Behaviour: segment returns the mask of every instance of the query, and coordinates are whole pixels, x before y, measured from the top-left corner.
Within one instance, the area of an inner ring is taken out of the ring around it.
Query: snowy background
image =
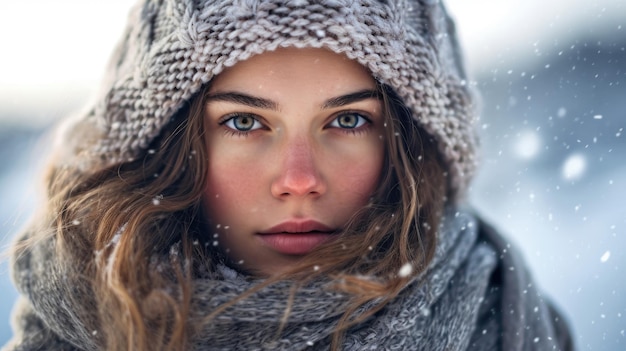
[[[626,350],[626,205],[626,49],[626,2],[620,0],[570,1],[566,0],[447,0],[448,8],[456,19],[472,79],[483,94],[483,116],[478,126],[483,138],[483,164],[471,191],[471,203],[504,233],[524,254],[538,282],[546,293],[567,315],[574,329],[574,339],[581,350]],[[3,46],[0,61],[0,245],[3,250],[32,213],[38,189],[34,186],[39,166],[37,162],[50,147],[40,138],[54,121],[81,106],[96,87],[111,49],[122,30],[131,0],[86,1],[82,0],[33,0],[28,2],[6,1],[0,2],[0,42]],[[9,315],[16,293],[10,282],[6,260],[0,260],[0,346],[10,338]]]

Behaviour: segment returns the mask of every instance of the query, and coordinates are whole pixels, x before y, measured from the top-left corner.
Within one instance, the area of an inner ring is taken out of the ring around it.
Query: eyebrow
[[[367,90],[363,90],[348,94],[332,98],[326,101],[322,106],[323,109],[326,109],[339,107],[364,100],[371,99],[382,99],[381,94],[376,90]]]
[[[220,92],[222,93],[209,94],[207,97],[207,102],[216,101],[222,101],[231,102],[244,105],[255,108],[267,109],[279,111],[279,104],[271,100],[246,94],[239,92]],[[356,92],[331,98],[327,100],[322,104],[322,108],[325,109],[336,108],[360,101],[370,99],[382,99],[381,95],[377,90],[365,89]]]
[[[257,108],[265,109],[278,110],[278,105],[276,102],[266,99],[249,95],[244,93],[236,92],[222,92],[224,93],[209,94],[207,97],[207,102],[216,101],[222,101],[231,102]]]

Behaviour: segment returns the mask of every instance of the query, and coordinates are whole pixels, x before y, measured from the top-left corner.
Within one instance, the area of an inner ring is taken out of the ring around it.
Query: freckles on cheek
[[[353,193],[355,196],[359,196],[367,200],[374,192],[378,184],[380,171],[374,170],[366,170],[363,168],[354,167],[353,169],[345,169],[340,182],[342,184],[342,188],[347,192]]]
[[[332,179],[328,179],[335,184],[336,189],[345,194],[350,194],[351,199],[355,197],[363,200],[366,203],[375,191],[379,183],[382,170],[382,162],[378,162],[377,158],[369,159],[366,156],[361,158],[360,162],[355,160],[345,161],[337,164],[341,165],[333,167],[334,168]]]
[[[237,208],[249,210],[255,194],[261,187],[259,180],[260,169],[253,164],[248,163],[230,162],[223,160],[216,160],[214,167],[210,167],[208,177],[206,193],[214,211],[219,212],[226,208],[231,209]]]
[[[345,152],[337,152],[327,154],[329,162],[332,179],[328,180],[333,182],[340,191],[364,198],[366,202],[376,189],[382,174],[384,154],[383,148],[373,143],[360,143],[358,147],[341,150]]]

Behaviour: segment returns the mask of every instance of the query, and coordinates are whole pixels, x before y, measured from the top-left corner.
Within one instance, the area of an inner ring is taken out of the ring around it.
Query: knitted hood
[[[100,91],[93,104],[67,126],[63,142],[74,147],[64,161],[89,169],[108,166],[138,158],[172,117],[202,86],[225,69],[256,54],[282,47],[300,47],[326,48],[356,61],[368,68],[376,80],[393,88],[409,108],[413,117],[437,142],[442,158],[448,167],[451,193],[458,195],[463,193],[475,169],[476,139],[472,125],[475,116],[470,89],[466,81],[452,22],[440,1],[312,0],[219,0],[215,1],[185,0],[144,0],[131,11],[128,27],[112,58]]]

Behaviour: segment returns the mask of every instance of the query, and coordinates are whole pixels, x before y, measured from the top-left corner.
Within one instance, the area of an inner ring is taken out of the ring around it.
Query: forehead
[[[375,88],[376,83],[367,69],[358,63],[343,56],[325,49],[308,48],[304,49],[292,48],[284,48],[256,55],[227,69],[212,80],[210,91],[247,90],[248,92],[261,91],[267,93],[277,89],[284,89],[307,90],[313,89],[326,91],[330,93],[338,93],[356,89]]]

